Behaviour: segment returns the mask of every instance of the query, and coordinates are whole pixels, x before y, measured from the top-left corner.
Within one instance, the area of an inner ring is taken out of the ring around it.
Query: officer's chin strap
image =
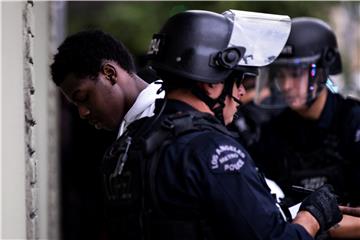
[[[232,96],[232,90],[234,82],[234,80],[229,80],[229,79],[224,81],[224,87],[219,97],[215,99],[209,97],[204,91],[197,87],[192,88],[192,93],[205,103],[214,113],[216,118],[218,119],[225,125],[223,113],[223,110],[225,106],[225,100],[226,96],[229,96],[233,98],[237,103],[241,104],[240,100]],[[217,104],[219,105],[215,107],[215,108],[213,107]]]
[[[232,92],[235,81],[235,79],[226,79],[224,83],[224,87],[222,92],[218,99],[219,103],[220,103],[219,106],[213,109],[212,109],[216,117],[225,125],[223,114],[223,110],[225,106],[225,102],[226,96],[228,96],[234,100],[235,102],[239,104],[239,108],[242,104],[241,101],[232,95]]]
[[[238,108],[242,106],[243,104],[240,100],[232,95],[231,94],[232,99],[237,103],[239,104]]]

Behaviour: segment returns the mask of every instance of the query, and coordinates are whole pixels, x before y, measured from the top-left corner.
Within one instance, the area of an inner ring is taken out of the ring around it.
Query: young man
[[[317,18],[293,18],[291,32],[288,40],[281,54],[269,68],[270,82],[260,84],[274,90],[271,95],[266,101],[269,106],[287,107],[281,114],[264,126],[260,140],[252,150],[251,153],[257,163],[262,166],[266,176],[278,183],[288,197],[296,197],[297,193],[291,190],[291,186],[295,185],[314,190],[327,183],[333,185],[343,204],[360,205],[360,194],[359,190],[360,182],[360,102],[353,99],[346,99],[340,95],[332,92],[326,87],[330,75],[341,73],[341,61],[337,46],[336,37],[330,27],[324,22]]]
[[[117,223],[118,237],[124,239],[311,239],[319,230],[324,231],[341,220],[341,215],[331,188],[326,186],[313,194],[304,201],[292,224],[284,221],[262,177],[257,171],[251,158],[244,149],[224,126],[232,121],[244,90],[241,81],[236,81],[230,75],[237,71],[244,76],[248,67],[259,67],[270,63],[280,53],[289,33],[290,22],[289,17],[237,11],[228,11],[222,15],[204,11],[189,11],[177,14],[169,19],[158,34],[154,35],[149,53],[153,57],[152,64],[164,81],[163,87],[166,91],[166,98],[156,102],[155,116],[137,121],[130,125],[127,132],[108,150],[105,159],[105,178],[109,198],[116,203],[119,218]],[[272,48],[268,49],[268,40],[272,43]],[[238,70],[238,66],[243,66],[242,70]]]
[[[157,94],[160,85],[154,83],[148,84],[136,75],[133,58],[124,45],[109,34],[96,30],[90,30],[77,33],[66,38],[64,42],[59,46],[58,51],[51,66],[52,79],[60,88],[62,92],[78,109],[80,117],[87,120],[97,128],[102,128],[118,132],[118,137],[124,132],[129,124],[136,119],[153,114],[154,102],[157,97],[163,97],[163,93]],[[106,144],[101,142],[91,145],[94,140],[88,140],[89,146],[85,148],[86,153],[82,153],[78,156],[74,153],[62,162],[65,178],[62,186],[64,193],[62,197],[65,208],[63,219],[66,223],[64,228],[66,236],[76,237],[80,235],[88,234],[87,238],[92,237],[96,238],[96,234],[104,234],[103,226],[105,223],[105,234],[110,234],[111,229],[104,221],[104,210],[108,210],[107,202],[104,202],[101,169],[101,155],[94,150],[87,151],[89,147],[97,149]],[[96,194],[95,198],[87,199],[92,194]],[[90,221],[89,216],[96,219]],[[78,162],[73,163],[71,158]]]
[[[68,100],[77,106],[80,117],[88,121],[97,129],[118,130],[120,136],[129,124],[136,119],[153,114],[154,104],[155,99],[159,97],[163,97],[163,94],[157,94],[160,85],[153,83],[149,85],[146,82],[136,75],[134,62],[132,57],[123,44],[108,34],[98,30],[91,30],[77,33],[67,38],[60,46],[51,66],[52,79],[61,90]]]

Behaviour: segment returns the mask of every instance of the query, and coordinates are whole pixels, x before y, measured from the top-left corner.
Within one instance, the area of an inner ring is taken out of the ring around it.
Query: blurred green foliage
[[[220,13],[229,9],[235,9],[287,15],[291,17],[304,16],[310,16],[322,18],[326,21],[327,14],[330,7],[337,2],[281,1],[276,2],[268,1],[184,1],[180,2],[176,1],[142,1],[116,2],[106,1],[102,2],[86,1],[81,1],[77,2],[68,2],[68,33],[71,34],[85,29],[96,28],[110,33],[123,42],[135,56],[139,57],[146,53],[148,45],[153,34],[159,31],[163,23],[171,16],[179,12],[192,9],[197,9],[208,10]]]

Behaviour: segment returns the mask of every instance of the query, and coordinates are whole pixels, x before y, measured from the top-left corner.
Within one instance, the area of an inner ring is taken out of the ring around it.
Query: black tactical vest
[[[342,153],[344,150],[341,142],[342,136],[346,129],[345,123],[351,108],[360,103],[351,99],[347,99],[338,102],[337,110],[334,114],[334,120],[328,130],[324,135],[322,142],[314,150],[305,152],[296,148],[289,143],[281,149],[285,153],[283,159],[278,163],[280,175],[278,181],[284,188],[286,194],[289,198],[292,194],[295,202],[302,199],[296,199],[299,195],[290,188],[284,187],[294,185],[301,186],[307,189],[315,190],[326,183],[333,185],[336,191],[340,195],[342,204],[348,203],[350,189],[351,187],[347,174],[349,172],[352,163],[345,158]]]
[[[194,111],[185,113],[178,113],[161,117],[161,120],[147,117],[136,121],[130,125],[128,129],[108,150],[104,157],[104,180],[107,193],[111,235],[119,239],[189,239],[214,239],[213,235],[207,224],[207,220],[200,216],[194,216],[190,218],[186,216],[171,217],[164,213],[159,204],[155,189],[155,177],[159,163],[160,155],[175,138],[198,131],[217,131],[227,135],[232,135],[222,124],[209,114]]]

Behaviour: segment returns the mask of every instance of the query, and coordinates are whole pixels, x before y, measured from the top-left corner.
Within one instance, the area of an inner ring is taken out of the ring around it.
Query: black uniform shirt
[[[231,137],[216,131],[198,131],[179,137],[164,151],[160,160],[156,177],[156,193],[158,197],[160,208],[169,216],[175,219],[185,219],[201,217],[205,217],[218,239],[312,239],[302,226],[285,222],[276,206],[273,198],[264,184],[263,178],[259,175],[251,158],[243,147]],[[169,100],[163,114],[170,114],[181,111],[195,111],[192,107],[179,101]]]
[[[342,201],[359,202],[360,172],[360,105],[352,103],[339,95],[328,92],[328,96],[323,111],[318,120],[311,120],[305,119],[292,110],[288,109],[268,123],[263,127],[260,141],[250,149],[251,154],[258,165],[261,166],[266,176],[276,181],[285,191],[289,185],[299,185],[311,189],[315,189],[326,183],[332,184],[340,196],[347,198]]]

